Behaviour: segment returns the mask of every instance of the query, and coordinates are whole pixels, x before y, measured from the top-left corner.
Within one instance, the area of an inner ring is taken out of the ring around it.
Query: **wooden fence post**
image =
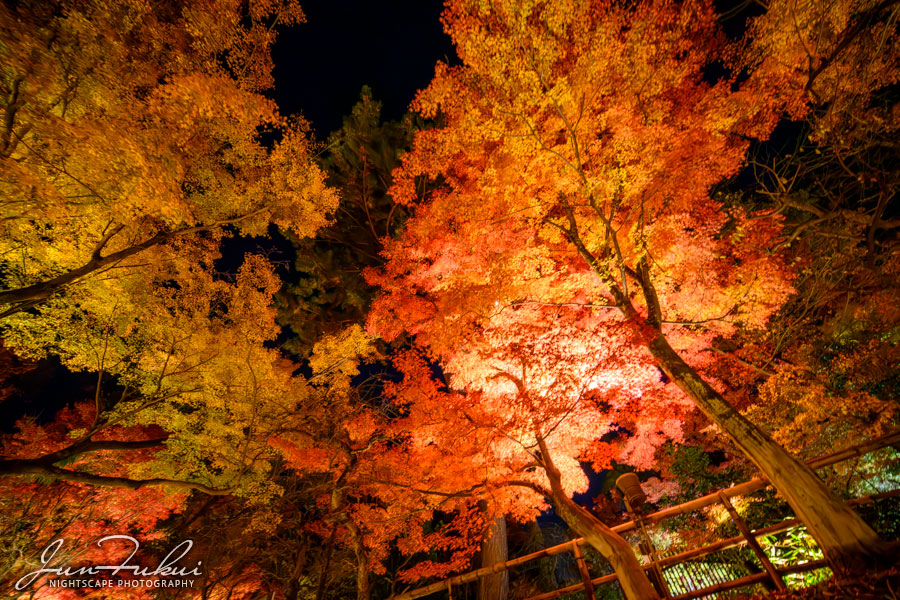
[[[596,600],[594,589],[590,574],[577,540],[572,541],[573,551],[578,569],[584,586],[586,600]]]
[[[740,516],[730,501],[727,495],[720,492],[719,496],[722,503],[725,507],[734,523],[762,564],[771,579],[778,590],[782,591],[787,589],[780,575],[772,564],[745,522]]]

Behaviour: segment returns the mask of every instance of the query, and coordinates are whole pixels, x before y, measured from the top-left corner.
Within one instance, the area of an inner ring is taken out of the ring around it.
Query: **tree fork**
[[[6,317],[46,300],[66,287],[101,269],[113,265],[134,255],[182,236],[211,230],[224,225],[237,223],[261,213],[264,209],[258,209],[244,215],[203,225],[167,232],[160,232],[144,241],[104,256],[100,253],[106,245],[121,230],[121,226],[106,232],[93,251],[90,259],[81,266],[44,281],[27,286],[0,291],[0,304],[10,304],[14,306],[0,313],[0,318]]]

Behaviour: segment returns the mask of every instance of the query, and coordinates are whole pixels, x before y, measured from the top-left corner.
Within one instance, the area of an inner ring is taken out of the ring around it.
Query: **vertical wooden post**
[[[573,551],[578,569],[584,585],[586,600],[596,600],[593,584],[585,561],[577,540],[572,541]]]
[[[447,586],[448,596],[448,600],[453,600],[453,588],[452,584],[448,579]]]
[[[787,589],[781,577],[764,552],[758,542],[756,538],[752,533],[746,523],[740,516],[730,501],[727,495],[720,492],[719,497],[722,503],[725,507],[734,523],[760,561],[776,587],[780,591]]]

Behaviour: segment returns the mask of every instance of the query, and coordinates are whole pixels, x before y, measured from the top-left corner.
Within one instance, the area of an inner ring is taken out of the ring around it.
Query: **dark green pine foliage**
[[[328,184],[340,189],[340,204],[331,226],[322,230],[314,239],[290,239],[297,251],[294,282],[287,283],[277,296],[280,324],[291,329],[295,334],[285,345],[286,349],[303,356],[320,336],[340,329],[351,323],[363,321],[375,290],[365,282],[361,274],[363,268],[381,266],[382,239],[396,234],[407,217],[406,209],[394,202],[388,192],[392,182],[391,173],[400,163],[400,156],[410,148],[413,132],[423,124],[409,114],[398,121],[381,121],[381,103],[374,100],[368,86],[362,88],[360,99],[343,122],[342,128],[330,135],[321,165],[328,174]]]

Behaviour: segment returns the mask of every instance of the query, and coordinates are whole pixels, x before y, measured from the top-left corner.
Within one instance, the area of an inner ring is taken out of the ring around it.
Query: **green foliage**
[[[859,512],[863,517],[883,539],[895,540],[900,538],[900,498],[896,497],[884,499],[868,504],[859,507]]]
[[[673,497],[667,498],[667,503],[676,504],[704,495],[718,489],[726,488],[736,482],[744,479],[747,474],[742,467],[734,464],[729,464],[723,467],[717,467],[713,466],[710,452],[699,446],[668,443],[661,450],[662,463],[667,465],[667,477],[676,482],[680,489],[679,493]]]
[[[354,322],[362,322],[375,290],[360,277],[363,269],[382,264],[381,251],[384,238],[395,236],[408,216],[407,209],[395,203],[388,190],[392,183],[392,171],[400,166],[400,155],[410,147],[413,132],[422,126],[422,121],[409,115],[398,121],[381,121],[381,104],[373,99],[369,87],[363,87],[359,101],[345,119],[342,128],[329,136],[327,152],[319,163],[328,174],[327,183],[339,190],[340,203],[334,215],[334,223],[311,239],[302,239],[289,232],[285,233],[298,251],[294,266],[297,276],[277,294],[279,309],[279,323],[290,328],[296,336],[285,345],[292,352],[303,355],[322,332],[328,332]]]
[[[777,568],[800,564],[810,561],[821,559],[824,555],[811,536],[801,527],[796,527],[784,532],[760,538],[760,543],[773,565]],[[789,574],[784,577],[786,584],[792,588],[811,586],[831,578],[831,570],[826,568],[795,574]]]

